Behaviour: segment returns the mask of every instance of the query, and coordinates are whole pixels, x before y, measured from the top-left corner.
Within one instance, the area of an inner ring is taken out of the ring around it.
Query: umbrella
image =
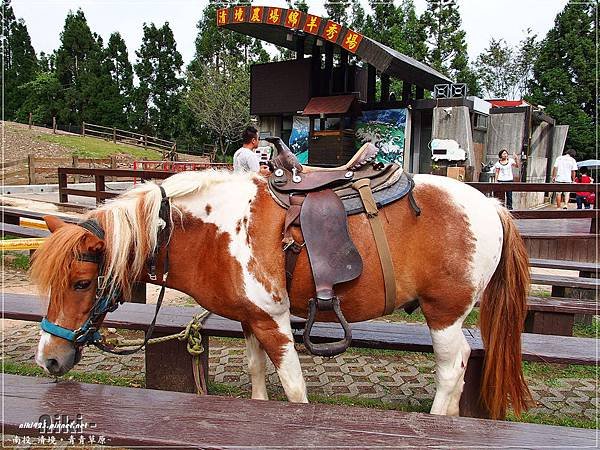
[[[577,165],[579,168],[584,167],[596,168],[600,167],[600,160],[594,159],[590,159],[592,160],[588,160],[577,162]]]

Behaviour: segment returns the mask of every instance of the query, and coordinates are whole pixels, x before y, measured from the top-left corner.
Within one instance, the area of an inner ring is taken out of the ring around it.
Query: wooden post
[[[35,163],[35,158],[32,154],[28,154],[28,160],[29,180],[29,184],[36,184]]]
[[[192,357],[187,351],[187,343],[175,339],[166,342],[148,345],[145,347],[145,360],[146,388],[191,393],[195,393],[196,389],[193,375],[192,362]],[[208,336],[202,334],[202,344],[205,351],[200,357],[206,384],[208,376],[208,363],[209,341]],[[155,332],[153,337],[161,337],[167,334]]]
[[[132,289],[131,302],[134,303],[141,303],[145,304],[147,301],[146,287],[146,283],[139,282],[135,282]]]
[[[57,125],[56,120],[56,116],[53,116],[53,134],[56,134],[56,129]]]
[[[405,102],[409,102],[411,98],[412,92],[412,84],[409,83],[405,81],[403,81],[402,97],[402,101]]]
[[[525,324],[525,332],[530,333],[563,336],[573,336],[574,314],[570,314],[541,311],[529,311]]]
[[[29,128],[31,131],[32,127],[32,112],[30,112],[29,115]]]
[[[62,203],[68,203],[68,194],[65,192],[67,188],[67,174],[65,173],[61,173],[59,169],[58,177],[59,191],[59,202]]]
[[[95,181],[96,201],[97,205],[101,203],[102,201],[100,194],[101,193],[105,191],[105,176],[96,174],[95,177]]]
[[[79,167],[78,162],[78,156],[73,156],[72,161],[72,167],[75,168]],[[79,183],[80,181],[80,175],[76,174],[75,176],[74,174],[74,183]]]
[[[424,88],[417,86],[416,89],[416,99],[424,99]]]
[[[117,144],[116,143],[116,127],[113,127],[113,143]]]
[[[83,122],[82,125],[82,136],[84,137],[86,136],[85,127],[85,122]]]
[[[471,354],[467,364],[464,380],[464,386],[462,395],[460,401],[460,416],[466,417],[489,418],[490,416],[489,411],[486,410],[482,404],[480,395],[481,393],[481,383],[483,375],[483,355],[475,355]]]
[[[147,142],[147,136],[148,135],[144,134],[143,141],[143,147],[146,148]]]
[[[380,101],[383,102],[387,102],[389,101],[390,91],[390,76],[387,74],[383,73],[381,74],[380,97]]]
[[[376,102],[376,68],[370,64],[368,64],[367,69],[367,103],[372,104]]]

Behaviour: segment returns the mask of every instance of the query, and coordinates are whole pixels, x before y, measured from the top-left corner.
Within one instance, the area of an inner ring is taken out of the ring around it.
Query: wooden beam
[[[376,99],[376,68],[370,64],[368,64],[367,69],[367,103],[370,104],[375,103]]]
[[[403,82],[402,93],[402,100],[403,102],[407,102],[411,99],[412,91],[412,84],[405,82]]]
[[[390,77],[387,73],[382,73],[380,78],[381,78],[380,102],[385,102],[389,101],[390,91]]]
[[[305,37],[303,36],[299,36],[297,37],[296,46],[296,59],[299,60],[303,60],[304,58],[305,44]]]
[[[416,99],[424,99],[424,88],[419,86],[417,86],[416,89]]]

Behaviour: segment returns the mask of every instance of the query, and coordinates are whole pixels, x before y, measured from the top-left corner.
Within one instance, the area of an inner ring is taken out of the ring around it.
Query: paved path
[[[351,351],[331,359],[307,355],[303,348],[299,347],[302,366],[310,394],[330,397],[336,395],[380,400],[386,403],[396,403],[410,405],[411,409],[428,408],[433,398],[434,390],[434,364],[432,355],[405,353],[368,354],[362,351]],[[566,378],[554,379],[546,383],[540,380],[529,378],[529,384],[537,404],[532,412],[594,420],[598,401],[594,378]],[[245,349],[242,341],[214,340],[210,349],[210,377],[213,381],[234,386],[240,389],[249,397],[250,381],[246,370]],[[88,348],[76,370],[83,372],[104,372],[114,376],[125,377],[143,382],[144,358],[143,353],[121,357],[104,354],[93,348]],[[32,363],[39,334],[38,324],[4,319],[2,342],[5,361]],[[6,270],[4,274],[4,287],[11,292],[33,293],[25,275],[16,271]],[[271,365],[268,372],[269,388],[272,395],[282,395],[282,388]],[[166,300],[167,304],[189,305],[189,299],[175,291],[171,291]]]

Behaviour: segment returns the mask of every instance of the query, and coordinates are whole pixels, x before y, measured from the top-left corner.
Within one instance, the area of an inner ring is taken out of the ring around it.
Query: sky
[[[131,61],[135,62],[135,50],[140,47],[142,40],[142,24],[153,22],[159,26],[166,21],[170,23],[180,52],[186,65],[194,56],[194,41],[197,34],[196,25],[208,0],[11,0],[16,17],[25,19],[36,52],[51,53],[60,46],[60,35],[68,11],[82,8],[92,31],[101,35],[105,43],[112,32],[119,31],[127,44]],[[567,0],[457,0],[460,7],[463,28],[465,32],[470,60],[474,60],[488,45],[490,38],[503,39],[512,45],[518,44],[528,27],[542,38],[553,25],[555,17],[566,6]],[[309,12],[319,15],[326,15],[321,1],[307,0]],[[286,7],[285,0],[261,0],[252,4]],[[426,0],[413,0],[418,14],[422,13],[426,6]],[[367,0],[360,0],[366,10]]]

